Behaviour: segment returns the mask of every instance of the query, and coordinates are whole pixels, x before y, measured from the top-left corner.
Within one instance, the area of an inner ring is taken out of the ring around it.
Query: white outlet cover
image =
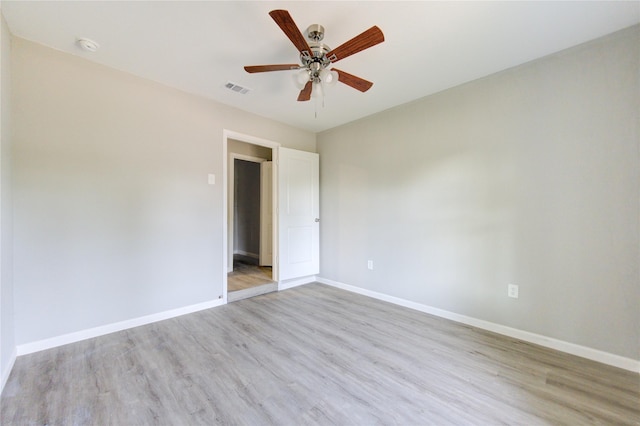
[[[215,185],[215,175],[213,174],[209,174],[208,177],[208,184],[213,185]]]
[[[519,289],[518,285],[510,284],[508,286],[508,297],[514,298],[518,298],[519,296]]]

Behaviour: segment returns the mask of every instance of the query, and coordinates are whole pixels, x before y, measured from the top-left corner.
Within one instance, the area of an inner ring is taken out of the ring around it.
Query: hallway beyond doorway
[[[228,297],[229,301],[233,301],[255,296],[277,290],[277,283],[272,280],[272,267],[257,265],[255,261],[244,256],[235,255],[233,263],[233,271],[228,274]]]

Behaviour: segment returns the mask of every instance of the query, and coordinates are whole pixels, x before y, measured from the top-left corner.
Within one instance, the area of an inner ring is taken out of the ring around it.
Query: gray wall
[[[321,277],[634,359],[640,358],[639,202],[640,32],[637,27],[408,104],[318,135],[318,149],[321,159]],[[506,298],[508,282],[520,285],[520,299]],[[374,260],[374,270],[367,270],[367,259]]]
[[[223,292],[223,165],[222,148],[223,128],[279,142],[291,148],[315,152],[315,135],[118,71],[17,38],[13,39],[14,217],[14,265],[16,341],[21,344],[216,299]],[[207,185],[208,173],[216,174],[217,185]]]
[[[234,169],[235,174],[234,189],[234,200],[235,204],[234,215],[234,253],[259,256],[260,247],[260,196],[261,168],[260,163],[253,162],[236,159]]]
[[[4,381],[8,376],[15,349],[14,326],[14,305],[12,267],[12,255],[13,251],[12,234],[11,161],[11,119],[10,109],[11,87],[11,38],[4,18],[0,14],[0,39],[1,43],[0,72],[1,77],[0,88],[0,223],[0,383],[0,389],[4,385]]]

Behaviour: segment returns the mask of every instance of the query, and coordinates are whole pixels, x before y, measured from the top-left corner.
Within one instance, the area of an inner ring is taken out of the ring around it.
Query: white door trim
[[[272,149],[273,173],[274,173],[273,188],[273,254],[278,253],[278,217],[277,213],[278,197],[278,149],[281,145],[280,143],[226,129],[223,129],[223,139],[222,150],[223,166],[222,181],[223,199],[223,221],[222,226],[223,242],[222,271],[223,293],[223,302],[227,304],[227,269],[229,255],[228,250],[228,207],[229,203],[228,198],[228,167],[229,163],[228,156],[228,140],[231,139],[243,142],[266,147]],[[278,260],[275,256],[272,269],[272,279],[278,282]]]

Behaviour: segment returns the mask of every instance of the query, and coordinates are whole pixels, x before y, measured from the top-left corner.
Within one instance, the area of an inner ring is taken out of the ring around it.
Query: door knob
[[[321,221],[320,220],[319,218],[315,218],[315,222],[317,223]]]

